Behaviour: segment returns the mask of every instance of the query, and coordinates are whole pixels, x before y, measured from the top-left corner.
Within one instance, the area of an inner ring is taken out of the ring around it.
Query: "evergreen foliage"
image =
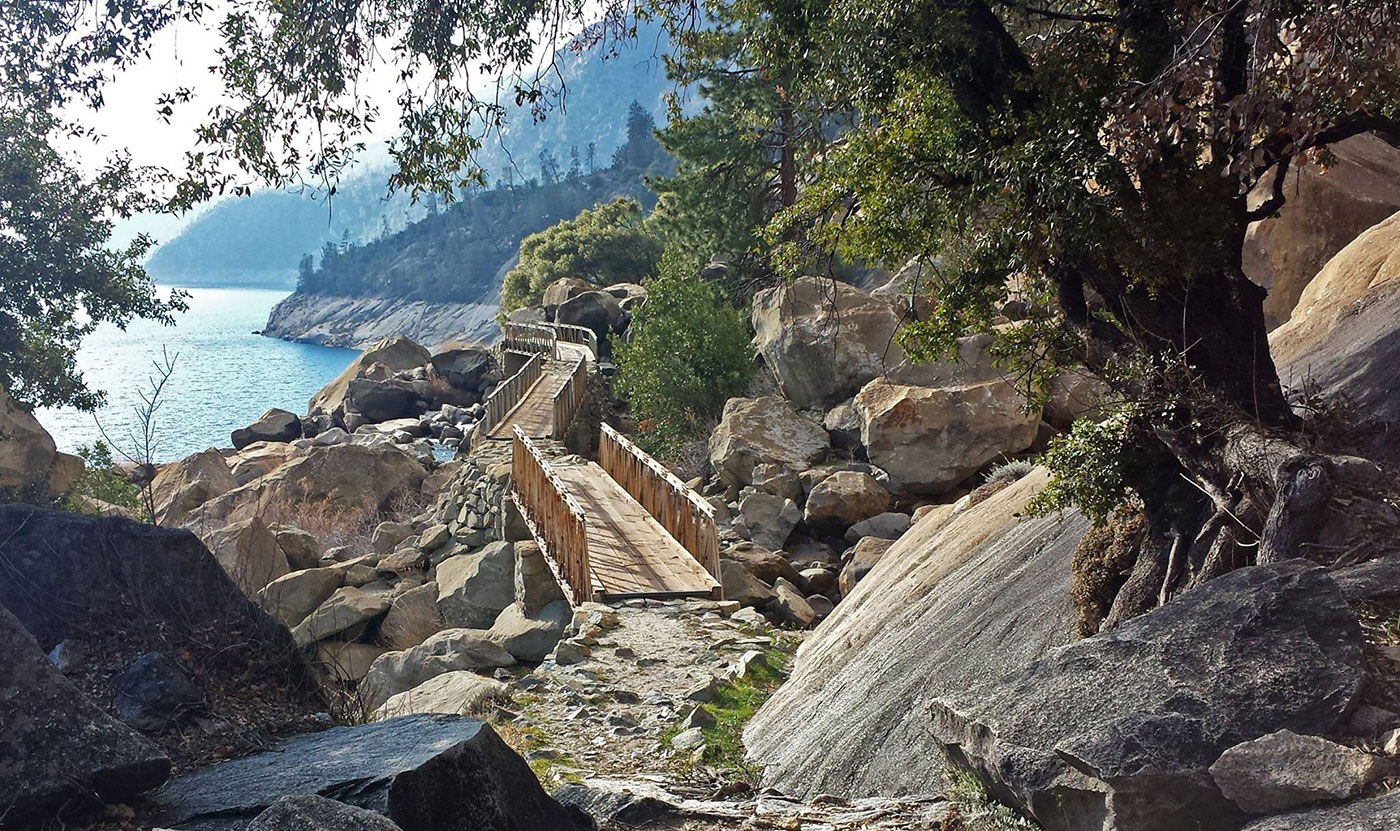
[[[646,450],[667,458],[682,443],[702,435],[719,416],[727,399],[744,392],[752,377],[754,355],[745,311],[731,306],[715,284],[696,278],[684,269],[684,261],[669,252],[663,260],[660,276],[647,283],[648,297],[632,319],[629,342],[614,343],[618,369],[617,388],[630,404],[641,431],[640,441]]]
[[[518,264],[506,274],[501,289],[501,306],[506,311],[540,303],[543,289],[561,277],[575,277],[601,287],[619,282],[641,282],[655,272],[661,251],[659,243],[643,228],[643,208],[636,199],[621,198],[607,203],[600,203],[550,227],[526,237],[520,243]]]

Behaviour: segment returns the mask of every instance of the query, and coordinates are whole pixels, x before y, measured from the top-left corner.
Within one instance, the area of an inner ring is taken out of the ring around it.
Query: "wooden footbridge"
[[[515,373],[497,386],[484,402],[485,414],[473,433],[473,445],[486,440],[510,441],[517,426],[529,437],[560,440],[583,400],[591,367],[597,364],[598,351],[596,333],[583,327],[553,324],[508,324],[501,350],[503,362],[523,362]]]
[[[528,357],[519,371],[502,383],[487,401],[487,414],[475,441],[512,440],[512,498],[572,603],[639,598],[720,597],[718,545],[713,508],[658,462],[606,424],[601,427],[597,463],[563,455],[542,440],[560,441],[581,403],[597,353],[597,342],[591,330],[557,325],[507,324],[504,350]]]

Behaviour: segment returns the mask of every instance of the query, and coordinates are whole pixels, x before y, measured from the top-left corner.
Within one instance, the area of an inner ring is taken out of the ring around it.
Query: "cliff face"
[[[450,340],[491,342],[500,334],[494,319],[500,308],[495,302],[428,303],[420,300],[379,297],[346,297],[296,293],[283,300],[273,308],[263,334],[270,337],[327,345],[359,348],[386,337],[402,334],[419,343],[431,346]]]

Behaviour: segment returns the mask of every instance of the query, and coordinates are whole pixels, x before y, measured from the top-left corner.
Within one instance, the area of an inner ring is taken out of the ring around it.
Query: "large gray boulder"
[[[1400,790],[1393,790],[1385,795],[1357,800],[1341,805],[1331,805],[1258,819],[1248,824],[1242,831],[1393,831],[1400,826]]]
[[[350,380],[364,376],[377,363],[391,372],[401,372],[430,363],[431,356],[428,350],[404,336],[393,336],[374,343],[349,364],[346,369],[311,398],[308,405],[308,413],[343,414],[346,395]]]
[[[1022,519],[1023,507],[1049,478],[1042,469],[947,521],[945,512],[931,511],[902,536],[805,642],[788,681],[761,708],[745,730],[744,741],[753,762],[764,765],[764,782],[788,794],[808,797],[823,793],[854,797],[925,793],[947,774],[940,745],[930,739],[925,705],[937,696],[967,688],[1031,662],[1050,649],[1073,641],[1075,616],[1070,594],[1071,556],[1088,524],[1079,515]]]
[[[7,827],[20,827],[54,817],[63,810],[89,808],[102,802],[121,802],[164,783],[171,769],[170,760],[132,729],[114,719],[90,701],[55,669],[38,643],[15,616],[0,605],[0,721],[0,798],[4,805],[2,822]]]
[[[274,534],[260,517],[254,516],[248,519],[230,524],[204,535],[204,542],[217,561],[248,596],[253,597],[267,585],[290,572],[290,565]]]
[[[484,712],[491,703],[509,701],[510,688],[498,681],[470,671],[460,670],[437,676],[408,691],[394,695],[371,715],[377,721],[418,713],[435,713],[453,715],[478,715]]]
[[[1242,810],[1252,815],[1274,814],[1325,801],[1340,801],[1356,796],[1391,768],[1382,759],[1318,736],[1300,735],[1285,729],[1237,745],[1225,751],[1209,768],[1212,779],[1224,794]]]
[[[458,670],[490,670],[515,664],[516,660],[490,632],[473,629],[447,629],[432,635],[419,645],[406,650],[386,653],[375,660],[366,676],[361,691],[368,709],[375,710],[394,695],[410,690],[439,675]]]
[[[782,549],[792,531],[803,518],[802,511],[793,500],[761,491],[750,493],[740,501],[738,514],[733,523],[734,531],[740,536],[768,549]]]
[[[134,631],[138,634],[159,633],[166,644],[193,650],[196,662],[208,660],[201,650],[224,651],[229,643],[257,645],[238,654],[241,669],[285,677],[296,669],[295,649],[288,632],[249,601],[201,543],[188,531],[162,528],[113,517],[102,517],[16,505],[0,506],[0,572],[12,576],[0,582],[0,604],[14,613],[46,650],[69,637],[87,638],[94,632]],[[208,632],[220,632],[217,646],[210,643]]]
[[[491,350],[480,346],[460,346],[441,351],[432,356],[431,363],[437,374],[457,389],[470,394],[479,400],[480,396],[493,381],[499,378],[497,363]]]
[[[388,594],[367,592],[352,586],[345,586],[335,590],[331,596],[292,630],[294,638],[299,645],[305,646],[318,641],[338,636],[344,640],[353,640],[361,634],[368,623],[387,613],[392,601]]]
[[[244,428],[235,429],[230,436],[234,448],[240,450],[255,442],[290,442],[302,437],[302,425],[298,415],[283,409],[274,408],[266,411],[256,420]]]
[[[776,593],[771,587],[760,580],[739,562],[723,558],[720,563],[720,579],[725,599],[748,607],[757,608],[765,606],[776,598]]]
[[[1048,831],[1084,831],[1108,827],[1149,831],[1236,829],[1245,816],[1212,779],[1210,767],[1232,746],[1284,728],[1317,735],[1335,732],[1358,698],[1364,677],[1360,626],[1334,581],[1308,561],[1292,560],[1273,565],[1244,568],[1213,580],[1114,630],[1053,651],[1030,665],[984,683],[949,692],[926,706],[929,732],[958,766],[974,770],[1003,799],[1034,816]]]
[[[941,385],[955,380],[961,383],[989,380],[998,376],[986,352],[991,337],[981,334],[962,340],[956,360],[913,364],[893,338],[905,319],[897,304],[889,298],[874,296],[854,286],[824,277],[803,277],[783,285],[761,291],[754,298],[752,316],[757,348],[775,377],[784,397],[799,409],[836,404],[850,397],[869,381],[884,376],[902,384]]]
[[[555,313],[555,322],[579,326],[592,330],[598,337],[600,352],[609,353],[609,334],[623,331],[627,317],[616,298],[602,291],[588,291],[577,295],[559,305]]]
[[[254,516],[295,521],[310,508],[344,518],[386,509],[400,496],[417,493],[426,474],[422,465],[394,447],[371,447],[354,444],[318,448],[256,480],[227,492],[207,502],[194,512],[191,519],[215,527]]]
[[[541,304],[545,308],[556,307],[581,294],[595,290],[595,286],[584,280],[574,277],[561,277],[548,284],[542,291]]]
[[[320,796],[308,794],[280,798],[248,824],[247,831],[401,831],[397,825],[383,815]]]
[[[489,628],[497,617],[515,598],[514,565],[515,558],[512,543],[500,541],[488,545],[479,552],[449,557],[438,564],[436,574],[438,589],[437,607],[444,620],[453,628]]]
[[[936,387],[900,385],[880,379],[867,384],[855,397],[855,406],[861,417],[861,438],[871,462],[888,472],[891,491],[915,494],[940,494],[949,491],[993,460],[1026,450],[1036,439],[1040,418],[1038,410],[1027,411],[1027,401],[1011,384],[1001,380]]]
[[[890,495],[871,474],[855,471],[836,471],[816,484],[809,495],[805,508],[805,520],[809,525],[822,526],[838,526],[843,529],[862,521],[886,512],[890,504]]]
[[[830,438],[822,427],[801,416],[781,397],[767,396],[754,399],[734,398],[726,403],[720,423],[711,434],[708,445],[708,458],[715,472],[725,484],[736,490],[751,483],[755,466],[762,463],[783,465],[792,470],[803,470],[820,459],[830,448]]]
[[[554,650],[572,619],[572,609],[566,600],[559,599],[532,611],[520,602],[513,603],[501,612],[489,631],[489,636],[492,641],[499,644],[519,661],[540,662]]]
[[[345,409],[347,413],[358,414],[364,422],[376,423],[422,415],[428,408],[429,403],[411,382],[394,379],[383,379],[357,378],[349,381],[345,398]]]
[[[157,817],[160,824],[183,831],[239,831],[282,797],[309,794],[330,795],[347,804],[383,815],[405,831],[573,831],[581,822],[545,794],[527,764],[483,721],[450,715],[415,715],[362,725],[341,727],[288,739],[267,752],[207,767],[172,781],[154,796],[165,811]]]

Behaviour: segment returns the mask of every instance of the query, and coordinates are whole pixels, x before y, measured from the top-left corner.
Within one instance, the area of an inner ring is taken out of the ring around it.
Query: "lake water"
[[[123,331],[104,324],[83,343],[76,362],[90,387],[106,392],[108,404],[96,414],[107,434],[119,444],[134,446],[127,436],[138,426],[133,413],[165,348],[177,360],[155,419],[155,459],[162,461],[175,460],[212,446],[230,447],[230,433],[274,406],[304,414],[309,398],[347,366],[357,353],[353,350],[287,342],[252,334],[265,326],[271,306],[289,294],[285,290],[190,288],[189,308],[171,327],[144,320],[134,321]],[[35,413],[62,450],[71,452],[102,437],[92,414],[59,408]]]

